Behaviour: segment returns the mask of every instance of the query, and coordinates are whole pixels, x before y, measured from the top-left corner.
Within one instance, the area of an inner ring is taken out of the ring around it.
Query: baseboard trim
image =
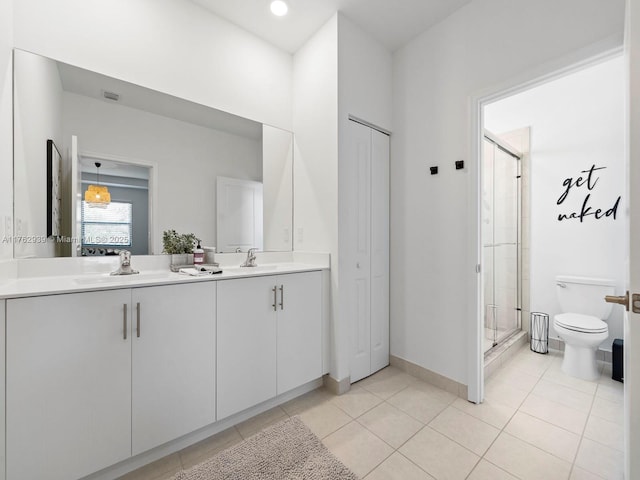
[[[323,382],[321,378],[310,382],[260,404],[221,420],[203,428],[133,457],[82,478],[81,480],[110,480],[116,478],[183,449],[246,420],[304,394],[319,388]]]
[[[350,376],[340,380],[336,380],[328,374],[323,377],[323,383],[325,388],[331,393],[335,395],[341,395],[348,392],[351,387]]]
[[[395,367],[407,373],[424,381],[447,391],[463,399],[468,399],[468,389],[467,385],[458,382],[418,365],[401,358],[391,355],[390,356],[390,364]]]

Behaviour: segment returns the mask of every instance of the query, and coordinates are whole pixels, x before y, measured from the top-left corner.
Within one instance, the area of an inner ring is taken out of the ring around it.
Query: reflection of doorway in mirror
[[[263,250],[263,184],[258,182],[218,176],[217,181],[216,195],[217,215],[217,252],[224,252],[247,251],[251,248],[257,248],[259,252]]]
[[[111,215],[113,209],[101,209],[101,215],[95,215],[90,207],[82,205],[78,232],[75,235],[82,240],[80,252],[81,256],[96,256],[113,254],[116,249],[125,249],[136,255],[145,255],[153,253],[152,237],[153,227],[153,179],[155,171],[152,163],[143,161],[92,153],[82,153],[78,156],[81,198],[88,186],[96,181],[95,161],[100,161],[100,185],[109,189],[113,206],[125,206],[128,213],[125,218],[120,215]],[[115,208],[118,213],[125,210]],[[126,236],[126,243],[122,240]],[[117,236],[115,232],[121,232]]]
[[[53,140],[49,139],[47,141],[47,237],[57,237],[61,235],[61,217],[62,197],[61,180],[62,176],[61,167],[61,155]]]

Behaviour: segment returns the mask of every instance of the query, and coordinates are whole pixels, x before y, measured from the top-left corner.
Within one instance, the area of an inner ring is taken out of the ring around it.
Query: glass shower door
[[[521,328],[520,291],[520,243],[521,239],[520,222],[521,201],[520,194],[520,163],[518,157],[496,142],[485,138],[484,142],[482,219],[484,300],[485,352],[496,346]]]

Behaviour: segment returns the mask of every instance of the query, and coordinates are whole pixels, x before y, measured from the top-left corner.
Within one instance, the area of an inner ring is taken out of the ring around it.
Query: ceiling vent
[[[116,101],[116,102],[119,101],[120,95],[116,93],[108,91],[104,91],[103,89],[102,93],[104,98],[109,100]]]

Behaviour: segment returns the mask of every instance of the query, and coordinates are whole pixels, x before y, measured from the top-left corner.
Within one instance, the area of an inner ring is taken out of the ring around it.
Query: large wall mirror
[[[263,251],[291,251],[293,229],[293,134],[289,132],[44,57],[15,49],[14,57],[14,257],[33,258],[108,254],[119,248],[129,249],[135,254],[158,254],[162,252],[162,232],[169,229],[197,235],[204,246],[215,246],[218,252],[243,251],[253,247]],[[110,193],[108,204],[84,195],[91,185]],[[47,168],[49,151],[60,152],[59,166]],[[52,220],[59,226],[60,235],[50,235]],[[59,209],[52,209],[53,195],[58,195]]]

